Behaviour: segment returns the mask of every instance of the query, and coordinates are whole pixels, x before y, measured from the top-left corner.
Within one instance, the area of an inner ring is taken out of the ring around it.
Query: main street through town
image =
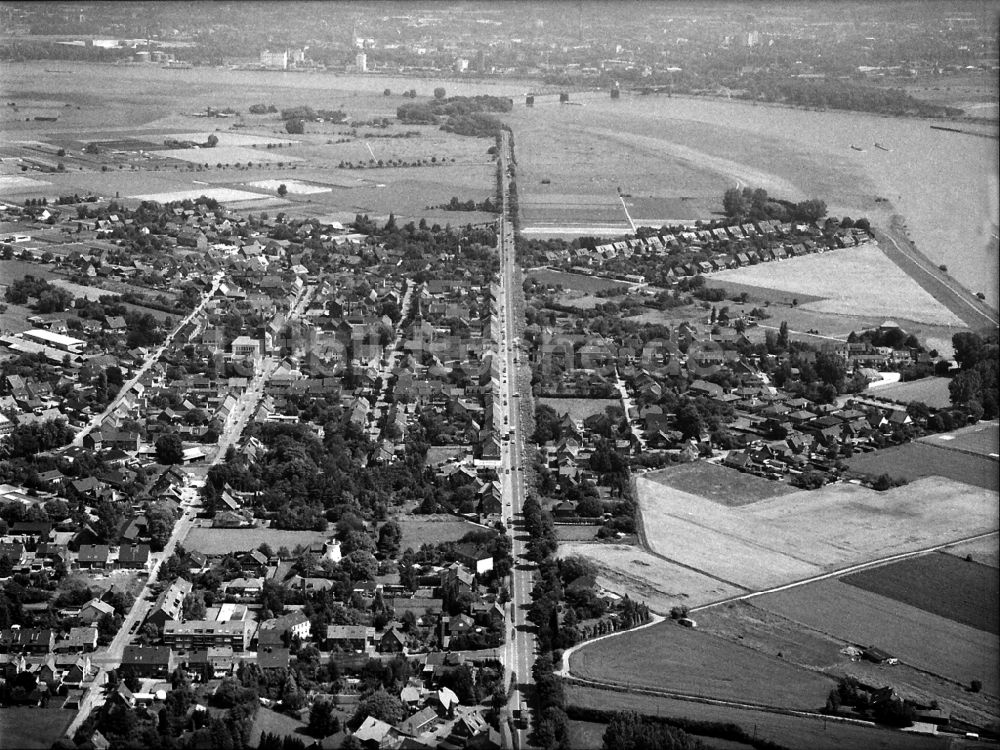
[[[516,680],[508,706],[511,711],[520,710],[522,715],[526,715],[529,697],[527,689],[531,682],[531,670],[536,654],[535,635],[526,617],[531,601],[534,564],[527,559],[522,510],[525,497],[523,434],[520,417],[520,395],[517,374],[519,365],[517,325],[515,314],[515,298],[522,293],[516,265],[513,227],[508,219],[509,138],[505,131],[499,156],[502,179],[503,212],[499,225],[498,250],[500,257],[500,285],[503,301],[499,308],[501,323],[501,338],[499,344],[501,401],[507,436],[502,445],[500,469],[504,514],[512,540],[513,567],[511,584],[510,617],[511,631],[506,639],[502,653],[507,675],[514,674]],[[528,745],[528,723],[522,728],[516,728],[515,747],[522,748]]]

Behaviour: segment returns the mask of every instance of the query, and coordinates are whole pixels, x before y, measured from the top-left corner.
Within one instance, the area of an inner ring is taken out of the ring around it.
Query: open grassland
[[[927,737],[880,728],[829,721],[819,717],[814,718],[788,715],[759,710],[713,705],[697,702],[604,690],[571,683],[566,685],[565,692],[567,705],[615,711],[635,711],[644,715],[683,718],[699,721],[735,723],[749,733],[787,748],[808,748],[814,750],[943,750],[949,747],[951,740],[943,737]]]
[[[196,527],[191,529],[181,544],[188,550],[198,551],[212,555],[221,555],[233,552],[250,551],[258,548],[262,543],[266,543],[276,551],[283,546],[293,551],[297,545],[308,546],[315,542],[321,542],[330,537],[326,532],[283,530],[267,528],[227,529],[204,527]]]
[[[599,586],[622,596],[627,594],[631,599],[646,602],[652,611],[665,614],[675,605],[697,606],[742,593],[741,589],[658,557],[639,547],[630,545],[588,542],[560,542],[558,552],[559,557],[581,556],[596,566],[598,572],[597,581]]]
[[[754,605],[774,612],[850,644],[875,645],[912,666],[966,685],[973,679],[981,679],[985,693],[995,696],[1000,685],[1000,650],[996,636],[834,579],[827,580],[754,598]]]
[[[952,432],[926,436],[920,440],[929,444],[956,451],[966,451],[981,455],[997,458],[1000,453],[1000,427],[996,421],[980,423],[961,428]]]
[[[852,484],[834,484],[815,491],[801,491],[730,509],[702,496],[670,488],[641,476],[635,481],[647,540],[654,551],[737,585],[759,590],[894,554],[917,550],[997,529],[996,493],[934,476],[882,493]]]
[[[963,558],[971,556],[973,561],[996,568],[1000,566],[1000,539],[995,535],[967,542],[945,548],[943,552]]]
[[[572,420],[584,420],[590,416],[603,414],[608,407],[621,407],[621,402],[616,399],[597,399],[563,398],[544,397],[537,400],[539,404],[550,406],[560,416],[568,413]]]
[[[866,245],[723,271],[717,274],[718,278],[752,286],[771,288],[787,293],[822,298],[818,301],[800,302],[802,306],[820,313],[838,315],[883,315],[887,317],[900,317],[932,324],[964,327],[964,322],[936,300],[884,254],[874,243]]]
[[[933,476],[941,476],[996,492],[1000,487],[1000,478],[997,461],[993,458],[947,449],[945,445],[950,447],[951,443],[931,444],[927,442],[916,441],[865,454],[858,454],[848,459],[847,464],[852,471],[871,476],[888,474],[892,477],[912,481]]]
[[[865,661],[853,661],[840,651],[845,647],[844,640],[818,631],[754,604],[751,600],[724,604],[698,611],[696,615],[699,629],[711,633],[770,656],[780,654],[782,659],[811,670],[818,670],[835,677],[849,675],[867,684],[881,685],[890,683],[903,695],[925,704],[938,700],[942,708],[956,718],[979,726],[991,723],[1000,713],[1000,703],[995,697],[970,692],[963,686],[912,667],[904,663],[888,667]]]
[[[457,541],[471,531],[483,531],[483,527],[446,515],[437,514],[428,516],[404,516],[397,519],[402,532],[400,547],[401,551],[411,547],[415,551],[425,544],[435,544],[443,542]]]
[[[690,695],[808,710],[821,708],[833,683],[830,678],[792,665],[776,657],[770,657],[707,633],[682,627],[669,621],[611,638],[596,641],[574,652],[569,659],[573,675],[588,679],[668,690]]]
[[[842,578],[843,582],[995,635],[1000,634],[1000,570],[980,563],[967,561],[953,555],[941,553],[933,553],[924,556],[912,558],[888,565],[859,572]]]
[[[644,478],[667,487],[690,493],[695,493],[725,506],[736,507],[753,503],[765,499],[793,493],[798,491],[786,484],[771,481],[709,462],[694,462],[644,474]]]
[[[526,276],[542,284],[549,284],[555,286],[561,286],[565,289],[570,289],[593,293],[604,290],[618,290],[623,292],[631,285],[626,282],[603,278],[546,269],[532,270]]]
[[[595,542],[597,532],[600,527],[595,525],[555,524],[556,539],[560,542]]]
[[[945,377],[931,377],[913,381],[904,382],[868,389],[868,393],[874,396],[893,400],[902,404],[907,404],[913,401],[921,402],[932,408],[948,408],[951,404],[949,390],[950,379]]]

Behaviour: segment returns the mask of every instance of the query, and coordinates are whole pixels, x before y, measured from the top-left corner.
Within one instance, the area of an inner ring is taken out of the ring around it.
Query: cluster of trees
[[[864,686],[852,677],[844,677],[839,680],[837,687],[830,691],[824,712],[838,716],[843,706],[849,707],[865,716],[869,716],[879,723],[898,728],[912,727],[916,706],[910,701],[901,699],[893,694],[891,690],[885,691],[874,691]]]
[[[270,114],[279,112],[273,104],[267,104],[259,103],[251,105],[248,109],[249,114]]]
[[[792,221],[815,222],[826,215],[827,209],[824,201],[817,199],[810,199],[797,203],[769,197],[765,189],[745,187],[741,189],[735,187],[727,190],[723,197],[723,207],[727,217],[737,221],[775,219],[783,222]]]
[[[73,295],[65,289],[51,284],[44,279],[28,274],[21,279],[14,281],[8,285],[5,291],[5,301],[14,304],[26,305],[31,297],[37,299],[32,305],[33,310],[42,314],[65,312],[73,301]]]
[[[674,750],[698,750],[704,746],[696,737],[689,735],[681,729],[669,725],[657,719],[646,717],[630,711],[615,713],[608,724],[603,737],[603,747],[607,750],[659,750],[663,748]]]
[[[500,212],[500,206],[492,201],[490,197],[480,202],[476,202],[473,198],[463,202],[453,196],[449,202],[438,206],[436,208],[449,211],[467,211]]]
[[[5,437],[0,445],[0,455],[12,459],[33,457],[42,452],[63,446],[71,442],[75,433],[64,418],[40,422],[19,424]]]
[[[903,90],[866,85],[856,82],[831,79],[802,79],[775,76],[756,80],[740,80],[738,88],[745,89],[740,98],[782,103],[812,108],[849,110],[871,112],[896,116],[936,117],[950,117],[962,115],[962,110],[919,100]]]
[[[954,376],[949,386],[951,402],[966,409],[971,417],[977,420],[981,418],[992,419],[1000,415],[1000,386],[998,386],[998,361],[1000,361],[1000,340],[995,332],[984,338],[973,332],[962,332],[953,335],[952,341],[956,360],[960,368],[959,373]]]

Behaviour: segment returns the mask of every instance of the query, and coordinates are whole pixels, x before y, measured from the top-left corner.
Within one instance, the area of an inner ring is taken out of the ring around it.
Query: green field
[[[769,480],[712,463],[699,461],[645,474],[645,478],[667,487],[698,495],[729,507],[737,507],[749,504],[765,499],[793,493],[799,490],[785,484]]]
[[[870,389],[866,392],[874,397],[890,399],[898,403],[905,404],[914,401],[921,402],[932,408],[945,408],[951,405],[949,390],[950,379],[945,377],[932,377],[911,381],[898,383]]]
[[[921,442],[951,450],[964,451],[995,458],[1000,451],[1000,426],[995,422],[983,422],[960,429],[947,434],[931,435],[921,438]]]
[[[619,290],[623,291],[629,287],[630,283],[603,278],[545,269],[528,272],[527,277],[540,283],[592,293],[604,290]]]
[[[847,464],[852,471],[873,477],[888,473],[892,477],[912,481],[931,476],[940,476],[993,491],[1000,491],[1000,477],[996,460],[983,456],[960,452],[920,441],[916,441],[865,454],[858,454],[848,459]]]
[[[982,681],[984,693],[996,697],[1000,688],[1000,645],[996,636],[915,607],[834,579],[818,582],[753,598],[752,605],[778,614],[800,624],[842,640],[844,644],[874,645],[913,667],[964,685],[977,678]]]
[[[1000,569],[974,562],[970,562],[953,555],[938,553],[909,559],[842,577],[843,582],[989,633],[1000,634]]]
[[[594,642],[573,653],[569,660],[573,674],[583,678],[637,687],[657,688],[694,696],[753,703],[761,705],[809,710],[822,708],[833,683],[832,679],[700,631],[684,628],[670,620],[657,625]]]
[[[941,737],[928,737],[873,727],[829,721],[819,717],[801,717],[763,711],[637,694],[610,691],[568,683],[565,688],[566,704],[608,710],[628,710],[651,716],[686,718],[691,720],[733,723],[762,740],[768,740],[787,748],[819,750],[944,750],[952,740]],[[706,739],[706,745],[715,741]]]
[[[429,544],[433,545],[442,542],[457,541],[471,531],[484,529],[480,526],[445,514],[435,514],[433,515],[410,515],[401,517],[397,519],[402,531],[402,538],[400,544],[401,551],[410,548],[416,551],[424,544]]]
[[[4,707],[0,712],[0,746],[20,750],[48,750],[65,732],[74,716],[73,711],[56,708],[21,707]],[[65,698],[57,696],[50,703],[57,707]]]
[[[221,555],[232,552],[250,551],[258,548],[263,543],[268,543],[276,551],[283,546],[293,551],[297,545],[307,546],[315,542],[325,541],[330,535],[324,532],[284,530],[265,528],[228,529],[201,527],[194,527],[182,542],[185,549],[213,555]]]
[[[572,420],[584,420],[591,416],[604,413],[606,407],[621,407],[621,402],[617,399],[597,399],[563,398],[544,397],[538,399],[537,404],[550,406],[560,416],[568,413]]]

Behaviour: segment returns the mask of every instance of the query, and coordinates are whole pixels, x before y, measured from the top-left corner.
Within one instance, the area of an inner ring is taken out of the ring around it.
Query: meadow
[[[699,630],[682,627],[670,620],[617,637],[596,641],[570,655],[570,666],[574,675],[582,678],[637,687],[651,687],[689,695],[806,710],[821,708],[834,684],[831,678],[792,665],[776,657],[768,656]]]
[[[996,534],[979,539],[950,546],[942,550],[944,553],[964,558],[969,558],[978,563],[996,568],[1000,567],[1000,547]]]
[[[951,379],[943,377],[931,377],[918,380],[898,383],[880,387],[867,389],[870,394],[877,397],[890,399],[905,405],[912,401],[919,401],[932,408],[946,408],[951,406],[950,396],[948,386]]]
[[[529,271],[526,276],[540,283],[591,293],[607,290],[619,290],[624,293],[630,285],[629,283],[605,278],[545,269]]]
[[[745,592],[740,587],[724,583],[709,576],[651,553],[638,546],[616,543],[561,541],[556,554],[560,557],[580,556],[588,560],[597,568],[597,585],[621,596],[627,595],[634,600],[645,602],[653,612],[668,614],[671,608],[678,605],[697,606],[721,600]],[[671,556],[669,549],[665,554]]]
[[[291,550],[300,545],[305,546],[328,539],[330,535],[324,532],[285,530],[274,529],[265,527],[253,528],[227,529],[204,527],[193,527],[181,544],[186,550],[198,551],[210,555],[220,555],[257,549],[262,543],[266,543],[276,551],[282,547],[286,547]]]
[[[622,407],[619,399],[595,399],[542,397],[537,400],[537,404],[549,406],[560,416],[568,413],[571,419],[582,421],[593,415],[603,414],[608,407]]]
[[[414,515],[402,516],[396,519],[400,526],[402,533],[400,549],[404,550],[411,547],[415,552],[425,544],[435,545],[439,543],[460,540],[463,536],[471,531],[482,531],[484,527],[447,515],[435,514],[433,515]]]
[[[975,679],[981,680],[984,692],[995,697],[1000,686],[1000,645],[994,635],[834,579],[829,579],[795,588],[758,597],[753,600],[755,606],[777,613],[793,621],[840,639],[846,644],[874,645],[914,667],[966,685]]]
[[[749,504],[765,499],[793,493],[798,491],[789,485],[769,480],[712,463],[699,461],[644,474],[644,478],[653,482],[688,493],[694,493],[728,507],[737,507]]]
[[[996,495],[992,492],[939,477],[930,477],[882,493],[852,484],[835,484],[813,491],[801,491],[730,509],[700,495],[666,487],[644,477],[635,478],[646,539],[653,550],[733,584],[759,590],[898,553],[920,549],[997,529]]]
[[[816,750],[856,750],[861,747],[870,750],[945,750],[954,741],[950,738],[922,736],[869,726],[829,721],[823,718],[792,715],[762,710],[713,705],[707,703],[632,693],[616,692],[570,683],[565,686],[566,705],[608,710],[635,711],[644,715],[683,718],[699,721],[734,723],[763,740],[768,740],[783,747]],[[709,747],[713,741],[706,740]]]
[[[845,583],[995,635],[1000,634],[1000,569],[943,553],[932,553],[849,575],[841,579]]]
[[[872,477],[887,474],[894,478],[912,481],[934,476],[939,476],[997,492],[1000,488],[1000,476],[996,459],[949,449],[942,443],[934,444],[926,442],[915,441],[864,454],[857,454],[846,460],[848,467],[854,472]]]
[[[988,456],[996,459],[1000,450],[1000,425],[995,421],[990,422],[982,422],[953,431],[949,433],[930,435],[920,439],[925,443],[956,451],[966,451],[979,455]]]
[[[716,275],[720,280],[773,289],[790,294],[821,298],[805,301],[800,297],[799,305],[809,310],[830,315],[879,315],[903,318],[929,324],[964,327],[963,321],[935,299],[894,263],[873,243],[859,246],[723,271]]]

